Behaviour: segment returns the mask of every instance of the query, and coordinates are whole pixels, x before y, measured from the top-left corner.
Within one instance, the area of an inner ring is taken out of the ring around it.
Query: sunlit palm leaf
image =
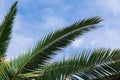
[[[12,74],[8,74],[7,67],[9,67],[5,64],[1,64],[3,65],[0,65],[0,80],[10,80],[10,75]]]
[[[8,80],[9,78],[4,70],[4,68],[0,67],[0,78],[1,80],[4,79]]]

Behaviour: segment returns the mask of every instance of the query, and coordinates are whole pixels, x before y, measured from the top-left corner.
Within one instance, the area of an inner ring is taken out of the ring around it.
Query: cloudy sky
[[[70,46],[65,48],[63,51],[64,52],[59,52],[59,55],[55,56],[57,58],[61,58],[67,56],[65,57],[71,56],[78,52],[80,50],[91,48],[91,49],[98,48],[112,48],[112,49],[116,48],[120,48],[120,39],[119,35],[120,29],[120,4],[119,6],[120,0],[19,0],[18,7],[18,12],[15,21],[13,30],[11,43],[10,43],[7,55],[8,55],[7,59],[14,58],[12,57],[16,57],[20,54],[23,53],[30,48],[45,35],[52,31],[71,24],[81,19],[97,16],[100,16],[105,20],[99,24],[103,26],[103,27],[97,29],[87,33],[79,38],[76,39]],[[9,9],[10,7],[16,0],[0,0],[0,23],[4,17],[3,17]]]

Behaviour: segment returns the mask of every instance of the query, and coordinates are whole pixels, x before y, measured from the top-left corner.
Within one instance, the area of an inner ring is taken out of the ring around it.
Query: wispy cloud
[[[81,46],[82,46],[82,45],[84,41],[83,37],[82,39],[77,38],[79,39],[75,39],[72,44],[73,47],[78,48]]]
[[[114,16],[116,16],[120,15],[120,4],[119,6],[120,0],[98,0],[98,3],[96,4],[98,4],[104,9],[110,12],[111,14],[112,12]]]
[[[92,45],[92,46],[96,44],[96,41],[94,40],[92,40],[90,44]]]
[[[46,29],[49,29],[47,28],[52,29],[50,28],[54,29],[58,29],[58,27],[63,27],[66,23],[66,21],[62,18],[61,18],[58,16],[44,16],[43,19],[43,23],[40,25],[42,26]]]

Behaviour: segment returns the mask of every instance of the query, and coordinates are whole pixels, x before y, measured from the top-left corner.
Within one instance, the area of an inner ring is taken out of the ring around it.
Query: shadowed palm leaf
[[[17,1],[11,8],[9,12],[6,16],[4,20],[0,26],[0,55],[1,57],[5,57],[6,56],[6,52],[10,39],[11,32],[13,25],[13,21],[15,17],[16,13],[16,9]]]

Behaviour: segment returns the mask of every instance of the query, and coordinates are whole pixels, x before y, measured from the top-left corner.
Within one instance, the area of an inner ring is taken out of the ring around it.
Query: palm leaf
[[[8,65],[4,64],[0,65],[0,80],[10,80],[11,74],[12,73],[9,73],[8,69]]]
[[[2,80],[3,79],[8,80],[9,78],[4,70],[3,66],[0,66],[0,79]]]
[[[84,79],[91,80],[119,80],[120,78],[120,60],[117,61],[107,62],[103,64],[98,65],[90,69],[80,73],[74,74]]]
[[[99,59],[101,60],[105,59],[108,61],[103,63],[97,64],[93,67],[85,70],[83,72],[79,72],[75,74],[75,75],[80,77],[86,80],[117,80],[118,79],[119,80],[120,78],[120,67],[119,69],[120,65],[120,55],[119,57],[120,53],[120,50],[113,50],[113,51],[106,55],[106,57]],[[74,77],[73,75],[71,78]],[[113,60],[110,59],[111,57],[112,59]],[[96,62],[98,61],[97,59]],[[94,57],[93,59],[95,59]]]
[[[6,55],[6,51],[8,47],[8,45],[10,41],[11,31],[13,26],[13,22],[17,11],[16,8],[17,3],[16,1],[9,11],[4,20],[0,26],[0,57],[5,57]]]
[[[0,80],[10,80],[14,77],[15,73],[15,69],[14,66],[10,66],[7,62],[4,64],[0,65]],[[22,77],[17,76],[16,80],[25,80],[21,78]]]
[[[44,38],[38,42],[38,44],[33,49],[29,51],[25,54],[22,55],[16,59],[10,62],[11,67],[12,66],[16,66],[16,68],[17,72],[15,76],[19,74],[21,74],[34,71],[37,68],[44,65],[47,61],[53,57],[50,57],[56,54],[56,51],[58,51],[65,47],[69,44],[77,37],[80,35],[81,35],[86,32],[90,31],[90,30],[95,28],[99,26],[95,25],[98,24],[101,20],[101,18],[97,17],[92,17],[94,18],[85,19],[81,21],[79,21],[72,25],[62,29],[56,31],[49,34]]]
[[[93,50],[95,51],[88,50],[82,51],[79,56],[72,58],[66,61],[64,60],[60,62],[53,63],[48,65],[46,65],[38,70],[39,71],[34,72],[31,74],[24,74],[23,78],[24,77],[28,77],[33,78],[33,77],[35,78],[36,76],[36,80],[38,79],[39,80],[58,80],[56,79],[60,80],[58,79],[65,80],[66,78],[70,78],[69,77],[74,80],[77,77],[73,76],[74,74],[78,76],[78,74],[77,73],[86,71],[87,70],[94,68],[97,65],[103,64],[107,62],[109,62],[107,63],[120,60],[119,58],[120,56],[120,50],[113,50],[113,51],[109,49],[108,50],[104,49],[100,49],[98,50]]]

